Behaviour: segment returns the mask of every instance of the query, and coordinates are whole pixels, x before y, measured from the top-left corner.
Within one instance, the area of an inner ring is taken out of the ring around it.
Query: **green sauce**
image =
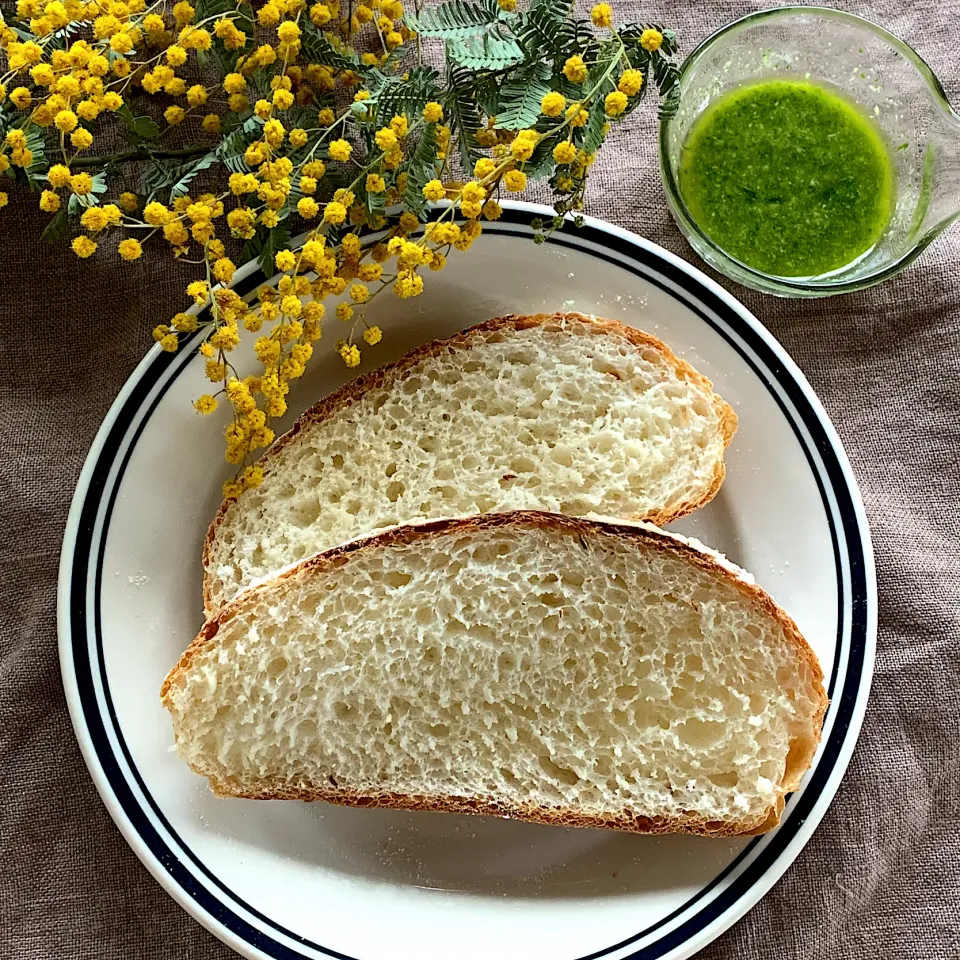
[[[695,121],[683,149],[679,179],[682,196],[697,225],[723,250],[748,266],[773,275],[793,277],[822,275],[849,265],[876,244],[890,219],[894,177],[889,152],[874,123],[854,106],[832,92],[808,82],[774,80],[747,85],[722,97]]]

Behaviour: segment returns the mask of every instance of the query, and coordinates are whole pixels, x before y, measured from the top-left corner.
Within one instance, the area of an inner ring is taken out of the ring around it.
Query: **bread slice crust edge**
[[[680,358],[662,341],[639,329],[615,320],[590,317],[574,311],[528,315],[509,314],[488,320],[447,337],[428,342],[392,362],[354,378],[307,409],[295,422],[292,427],[269,447],[258,461],[265,475],[269,474],[273,459],[308,426],[323,421],[367,392],[399,379],[416,364],[441,352],[468,349],[477,335],[508,328],[523,330],[553,322],[580,322],[600,332],[623,337],[636,347],[649,347],[661,353],[665,361],[674,367],[678,376],[699,386],[711,394],[718,411],[725,450],[729,445],[737,429],[737,415],[731,406],[714,392],[712,382],[688,363]],[[624,519],[643,520],[661,526],[694,512],[714,499],[725,480],[725,466],[722,456],[717,462],[711,483],[701,496],[655,514],[637,515]],[[204,609],[209,613],[214,612],[211,567],[218,530],[239,498],[229,496],[222,503],[205,536],[202,553]]]
[[[735,821],[708,821],[696,815],[656,819],[628,815],[592,816],[573,811],[504,804],[494,798],[474,799],[399,795],[388,792],[364,794],[339,788],[268,783],[252,791],[233,781],[210,778],[211,789],[218,796],[257,799],[323,800],[341,805],[497,815],[540,823],[585,827],[604,827],[645,834],[681,833],[720,837],[755,835],[773,829],[779,822],[785,795],[796,790],[816,754],[828,701],[823,686],[823,673],[817,657],[792,619],[765,591],[740,573],[734,565],[722,562],[678,536],[646,525],[573,517],[536,511],[513,511],[408,524],[347,543],[314,556],[241,593],[222,607],[204,626],[166,678],[159,693],[164,706],[173,712],[172,688],[182,682],[194,658],[206,646],[214,642],[222,626],[257,603],[264,594],[283,585],[285,581],[329,570],[348,562],[351,555],[363,551],[380,550],[446,534],[475,533],[500,527],[548,529],[579,538],[584,549],[589,549],[589,540],[609,536],[632,542],[641,541],[657,549],[673,553],[732,583],[745,598],[754,602],[779,623],[787,639],[810,670],[811,699],[819,705],[810,724],[816,735],[791,741],[786,768],[774,802],[762,815]]]

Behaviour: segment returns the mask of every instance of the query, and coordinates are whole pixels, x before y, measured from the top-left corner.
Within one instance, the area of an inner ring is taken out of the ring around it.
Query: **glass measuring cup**
[[[784,296],[816,297],[862,289],[895,275],[916,258],[930,242],[960,216],[960,117],[952,110],[936,76],[912,48],[887,30],[854,14],[813,6],[788,6],[748,15],[720,29],[697,47],[681,67],[679,111],[661,124],[659,146],[662,179],[671,213],[694,250],[715,269],[745,286]],[[757,80],[793,78],[821,83],[856,103],[878,125],[889,145],[894,171],[894,207],[890,222],[876,245],[852,263],[832,273],[814,277],[781,277],[758,271],[726,253],[699,227],[683,199],[678,180],[684,145],[692,125],[708,105],[732,89]]]

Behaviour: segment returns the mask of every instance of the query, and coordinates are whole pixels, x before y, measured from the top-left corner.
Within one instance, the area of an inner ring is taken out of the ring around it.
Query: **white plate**
[[[202,364],[189,348],[173,356],[153,349],[122,390],[93,445],[79,482],[65,536],[59,590],[60,653],[68,703],[82,750],[100,794],[130,845],[166,889],[205,926],[246,957],[378,960],[610,960],[688,957],[733,923],[772,886],[807,841],[835,793],[860,727],[868,692],[875,644],[876,588],[867,527],[854,479],[836,434],[810,386],[772,337],[737,301],[688,264],[640,238],[596,221],[555,235],[542,247],[531,243],[529,219],[550,211],[516,203],[466,254],[453,255],[445,272],[428,275],[424,296],[411,302],[379,297],[370,314],[386,330],[383,344],[365,352],[365,365],[384,362],[420,343],[502,313],[570,308],[625,320],[661,337],[711,379],[739,413],[740,427],[729,453],[727,482],[713,504],[677,527],[722,550],[750,570],[796,620],[822,660],[832,702],[815,766],[789,803],[780,829],[759,839],[735,841],[646,837],[436,814],[343,809],[321,804],[217,800],[173,753],[171,724],[157,697],[162,678],[201,624],[200,545],[227,470],[222,460],[222,419],[194,415],[189,401],[204,390]],[[323,340],[310,375],[290,397],[294,414],[350,376]],[[239,272],[241,293],[252,291],[257,279],[248,268]]]

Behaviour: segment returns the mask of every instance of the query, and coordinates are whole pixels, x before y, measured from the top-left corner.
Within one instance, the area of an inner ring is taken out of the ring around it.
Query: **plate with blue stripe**
[[[222,459],[222,420],[195,415],[190,401],[206,390],[197,334],[172,355],[153,348],[130,377],[101,426],[78,483],[62,550],[58,618],[63,679],[76,734],[94,782],[127,841],[164,888],[194,917],[243,956],[260,960],[490,960],[677,960],[691,956],[755,905],[790,865],[825,813],[846,768],[864,713],[873,665],[877,604],[874,564],[862,503],[840,440],[808,382],[775,339],[736,299],[681,259],[628,232],[589,218],[534,245],[531,221],[551,212],[516,202],[462,255],[453,256],[416,300],[375,299],[367,319],[384,329],[384,342],[365,351],[361,371],[492,316],[570,310],[621,320],[655,334],[711,379],[739,415],[739,430],[727,456],[727,480],[714,502],[673,527],[722,551],[751,572],[796,621],[823,664],[830,702],[819,752],[800,789],[789,797],[781,825],[762,837],[722,840],[550,827],[491,818],[216,798],[174,753],[171,723],[157,695],[163,678],[202,624],[200,548],[229,469]],[[353,375],[321,340],[309,372],[290,393],[290,419]],[[235,288],[249,298],[263,280],[251,265],[238,272]],[[254,367],[251,343],[236,352],[238,366]]]

